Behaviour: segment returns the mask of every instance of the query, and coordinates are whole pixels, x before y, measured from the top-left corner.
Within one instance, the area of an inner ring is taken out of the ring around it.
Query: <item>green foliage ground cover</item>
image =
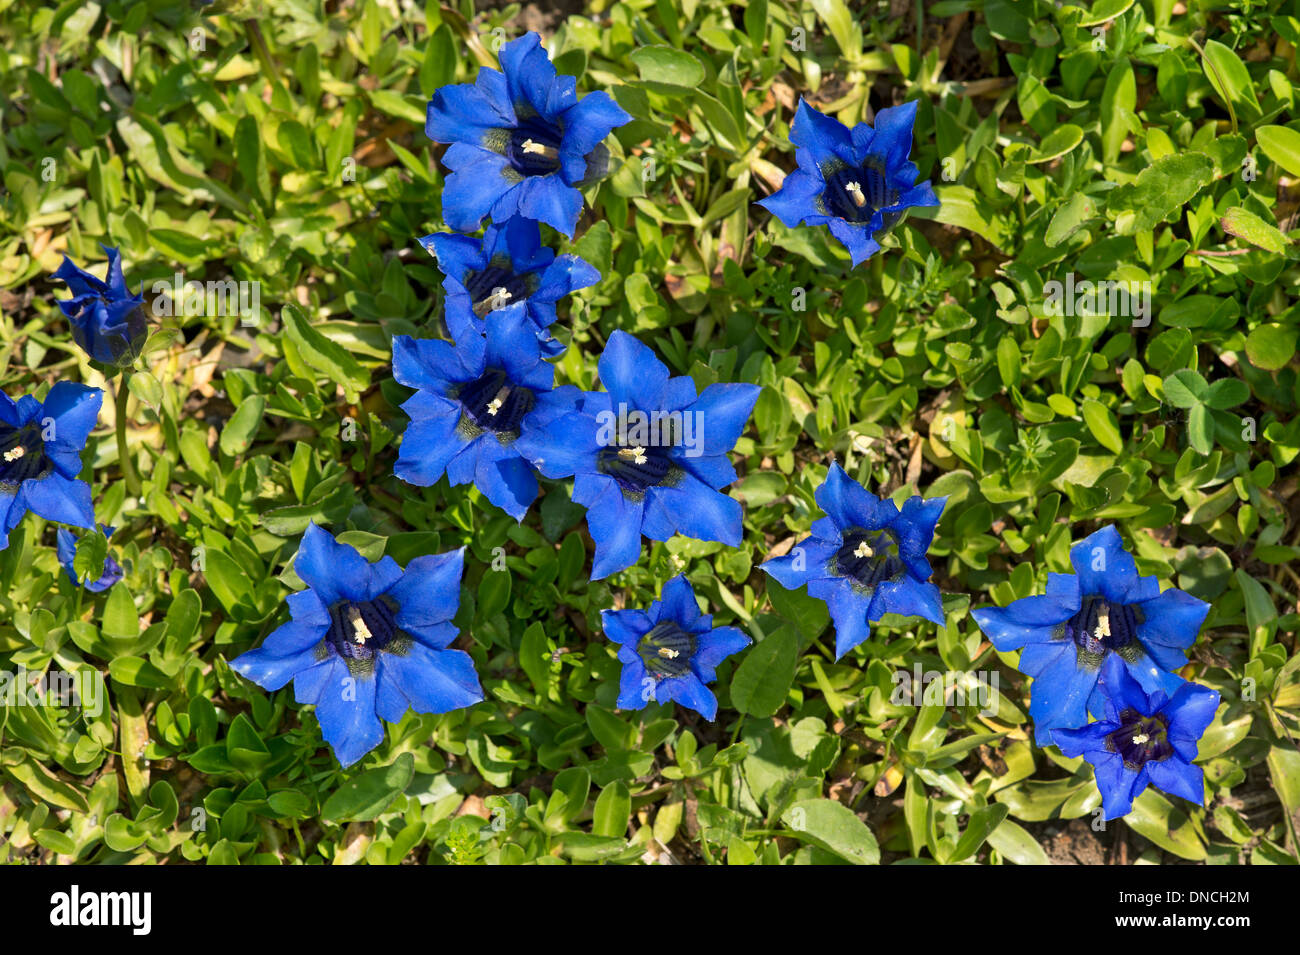
[[[229,279],[261,284],[254,323],[233,314],[167,317],[129,385],[129,449],[143,477],[139,496],[122,481],[110,399],[84,460],[124,580],[101,596],[78,591],[56,563],[53,526],[29,515],[0,554],[0,662],[8,673],[94,673],[101,710],[6,704],[0,712],[0,859],[12,862],[706,862],[1043,861],[1060,856],[1060,829],[1111,858],[1295,864],[1300,793],[1297,529],[1297,187],[1300,176],[1300,10],[1295,3],[943,0],[933,5],[639,0],[572,10],[383,2],[0,2],[0,312],[5,392],[16,397],[63,379],[106,385],[69,338],[50,276],[62,255],[100,264],[99,242],[120,246],[131,285]],[[576,241],[547,238],[598,266],[604,279],[561,306],[559,380],[594,388],[595,358],[613,329],[635,333],[680,375],[764,386],[735,456],[747,535],[740,549],[679,538],[651,546],[631,570],[590,583],[591,540],[563,482],[545,483],[539,505],[518,525],[469,487],[417,489],[392,477],[406,391],[391,380],[389,337],[439,328],[442,275],[415,239],[440,229],[441,165],[422,128],[429,94],[494,62],[494,46],[535,26],[581,89],[607,89],[635,119],[612,137],[613,173],[589,193]],[[1067,571],[1069,544],[1107,522],[1119,525],[1143,569],[1213,604],[1184,675],[1219,690],[1224,702],[1200,749],[1210,796],[1205,809],[1148,790],[1125,821],[1098,832],[1092,768],[1030,743],[1027,682],[975,627],[969,607],[1040,593],[1049,571]],[[227,664],[285,620],[299,535],[315,520],[377,560],[468,548],[457,645],[473,653],[489,699],[467,711],[405,718],[360,765],[341,771],[308,710],[239,678]],[[769,581],[757,564],[792,547],[819,514],[812,496],[832,460],[883,493],[950,496],[931,554],[948,625],[887,618],[861,647],[837,662],[825,605]],[[787,130],[799,95],[851,125],[905,99],[920,99],[913,156],[943,205],[898,227],[883,252],[855,271],[822,229],[786,229],[756,205],[794,164]],[[601,609],[646,606],[681,571],[723,622],[744,628],[757,645],[719,668],[717,723],[671,707],[616,712],[618,664],[599,626]],[[1048,314],[1046,283],[1084,280],[1150,283],[1150,315]],[[895,701],[896,672],[997,676],[989,706]]]

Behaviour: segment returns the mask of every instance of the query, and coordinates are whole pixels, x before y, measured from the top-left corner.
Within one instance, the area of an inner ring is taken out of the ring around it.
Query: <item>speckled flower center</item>
[[[16,427],[0,421],[0,492],[14,493],[25,480],[43,478],[52,472],[53,464],[47,456],[39,424],[34,421],[21,427]]]
[[[329,608],[330,626],[325,639],[341,657],[351,660],[371,660],[377,652],[390,646],[399,633],[395,618],[398,605],[391,597],[382,596],[372,601],[340,601]]]
[[[898,202],[899,196],[898,190],[888,185],[884,160],[876,156],[869,156],[860,166],[841,165],[824,177],[827,185],[822,197],[829,214],[856,223],[868,223],[875,212]]]
[[[1120,755],[1127,769],[1138,771],[1147,763],[1168,760],[1175,752],[1168,738],[1168,718],[1159,713],[1149,717],[1143,716],[1132,708],[1126,708],[1120,715],[1120,728],[1106,737],[1106,747],[1108,751]]]
[[[1131,605],[1116,604],[1097,594],[1083,597],[1080,610],[1065,623],[1065,634],[1077,644],[1080,665],[1090,668],[1100,667],[1108,651],[1118,652],[1125,660],[1133,659],[1140,648],[1136,637],[1137,626],[1141,621],[1140,611]]]
[[[563,138],[562,130],[537,115],[523,120],[511,131],[505,154],[515,170],[525,176],[542,176],[554,173],[560,169],[559,148]]]
[[[515,274],[511,268],[491,263],[487,268],[469,274],[465,286],[472,301],[474,314],[481,318],[491,312],[527,299],[532,290],[529,283],[530,276]]]
[[[464,430],[490,431],[500,437],[518,436],[523,418],[535,407],[535,397],[532,390],[512,383],[502,369],[488,368],[480,377],[462,386],[457,395],[464,409],[463,426],[467,420],[473,427]]]
[[[899,579],[905,572],[905,566],[897,555],[895,542],[888,533],[860,528],[851,528],[843,533],[841,545],[832,560],[832,572],[849,579],[861,590],[874,590],[881,582]]]
[[[684,677],[690,670],[690,661],[697,649],[696,636],[680,627],[676,622],[662,621],[645,634],[638,643],[637,650],[648,672],[656,679]]]

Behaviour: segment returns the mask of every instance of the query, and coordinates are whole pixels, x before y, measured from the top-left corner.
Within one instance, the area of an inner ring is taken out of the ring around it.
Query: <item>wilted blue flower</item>
[[[78,537],[66,528],[59,528],[56,535],[58,560],[74,585],[81,585],[81,581],[77,576],[74,565]],[[106,555],[101,576],[95,580],[87,581],[84,586],[89,592],[101,592],[112,586],[123,578],[123,570],[119,563],[110,556]],[[100,524],[99,528],[104,534],[109,539],[116,528]]]
[[[573,291],[596,284],[601,273],[582,259],[569,253],[557,257],[554,251],[541,245],[540,229],[535,221],[516,216],[503,224],[489,226],[482,239],[451,233],[440,233],[424,237],[420,242],[435,255],[444,274],[445,320],[454,338],[460,338],[470,327],[484,334],[486,317],[497,311],[521,310],[531,322],[542,343],[542,353],[549,358],[561,353],[564,347],[545,330],[557,320],[556,302]]]
[[[738,547],[742,536],[742,509],[738,501],[718,491],[738,478],[727,456],[744,429],[760,390],[751,384],[712,384],[699,394],[691,377],[673,377],[652,351],[630,334],[614,331],[598,363],[599,376],[607,391],[583,393],[577,408],[519,440],[518,448],[547,478],[574,476],[573,500],[587,507],[587,524],[596,546],[591,579],[598,579],[633,565],[640,555],[642,533],[653,540],[667,540],[675,533]]]
[[[833,118],[818,112],[801,99],[791,128],[790,140],[796,147],[797,168],[787,176],[780,191],[759,202],[790,228],[803,224],[828,226],[832,234],[849,250],[854,267],[881,249],[877,239],[899,221],[910,207],[936,207],[939,203],[928,181],[916,184],[918,169],[909,159],[917,101],[878,111],[874,127],[861,122],[852,131]]]
[[[1102,794],[1105,819],[1114,819],[1130,812],[1133,800],[1150,784],[1167,793],[1185,798],[1201,806],[1205,800],[1202,768],[1191,764],[1197,755],[1199,741],[1214,716],[1219,703],[1219,694],[1210,688],[1180,680],[1171,697],[1161,690],[1148,695],[1132,677],[1118,655],[1110,654],[1102,666],[1099,684],[1104,702],[1104,716],[1082,728],[1057,728],[1052,737],[1066,757],[1081,756],[1094,767],[1096,782]]]
[[[418,391],[401,406],[411,419],[402,440],[394,471],[404,482],[431,487],[445,472],[452,486],[472,482],[495,504],[518,520],[524,516],[539,490],[535,473],[516,447],[521,438],[535,431],[538,447],[548,446],[547,420],[572,407],[577,390],[571,387],[553,391],[554,368],[541,358],[535,327],[521,309],[507,309],[488,316],[486,337],[470,326],[459,329],[455,343],[398,336],[393,338],[393,368],[395,380]]]
[[[576,187],[599,178],[607,170],[608,154],[601,143],[611,131],[632,119],[603,91],[577,98],[575,77],[557,74],[535,32],[503,45],[499,55],[502,72],[482,67],[474,84],[449,85],[435,92],[428,107],[426,133],[434,142],[451,144],[442,161],[454,172],[447,177],[442,198],[444,221],[457,232],[475,232],[486,215],[500,223],[517,214],[547,224],[572,238],[584,199]]]
[[[102,280],[79,268],[66,256],[53,276],[66,282],[74,298],[57,302],[71,324],[74,341],[96,361],[106,366],[128,367],[140,353],[146,341],[148,329],[143,306],[143,294],[131,294],[125,283],[118,249],[102,246],[108,257],[107,280]]]
[[[673,700],[696,711],[712,722],[716,716],[718,701],[706,685],[716,680],[715,667],[725,658],[749,646],[752,640],[736,627],[713,627],[711,615],[700,614],[694,592],[686,578],[680,574],[665,584],[660,598],[647,610],[602,611],[602,623],[607,637],[619,644],[618,658],[623,664],[618,705],[622,709],[643,709],[652,700],[661,704]]]
[[[82,469],[81,455],[99,414],[103,391],[73,382],[59,382],[51,389],[43,403],[33,396],[21,396],[17,402],[0,393],[0,549],[8,546],[8,536],[29,510],[49,520],[84,528],[95,527],[90,485],[76,478]]]
[[[809,595],[825,601],[836,628],[836,654],[838,658],[870,637],[870,625],[887,613],[920,616],[942,626],[944,620],[939,588],[929,581],[932,571],[926,555],[947,498],[909,498],[900,510],[890,499],[878,499],[849,477],[837,463],[832,465],[823,484],[815,492],[816,501],[827,516],[813,522],[812,535],[794,547],[789,554],[764,562],[760,567],[789,590],[807,584]]]
[[[1157,576],[1140,577],[1114,526],[1106,526],[1073,546],[1069,555],[1076,574],[1049,573],[1045,595],[1022,598],[1003,608],[979,608],[971,611],[977,623],[1000,652],[1023,648],[1018,668],[1033,679],[1030,712],[1039,746],[1053,742],[1053,729],[1082,727],[1090,713],[1099,717],[1104,711],[1104,695],[1097,686],[1103,662],[1116,654],[1145,691],[1174,693],[1183,681],[1171,672],[1186,663],[1185,650],[1193,644],[1209,605],[1174,587],[1161,592]]]
[[[449,648],[459,631],[450,623],[458,609],[464,550],[415,558],[403,570],[390,556],[370,564],[355,548],[338,542],[314,523],[305,532],[293,569],[309,588],[287,597],[292,620],[275,630],[259,648],[244,653],[229,664],[237,672],[268,690],[278,690],[293,680],[296,702],[315,705],[322,733],[343,766],[351,765],[380,743],[385,735],[381,719],[397,724],[409,709],[419,713],[444,713],[484,699],[471,656]]]

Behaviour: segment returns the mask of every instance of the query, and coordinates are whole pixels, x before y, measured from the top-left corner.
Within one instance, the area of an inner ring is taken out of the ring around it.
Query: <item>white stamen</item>
[[[509,387],[503,387],[489,403],[487,407],[488,414],[494,416],[498,413],[510,391]]]
[[[864,539],[854,551],[854,556],[861,558],[866,558],[874,555],[874,551]]]
[[[644,465],[648,460],[645,453],[646,449],[640,446],[632,448],[623,448],[618,452],[619,456],[625,459],[633,460],[636,465]]]
[[[658,649],[658,654],[662,657],[669,659],[676,659],[680,654],[680,652],[666,647]]]
[[[866,203],[866,198],[859,183],[852,181],[845,185],[845,191],[848,192],[857,207],[862,208]]]
[[[365,623],[358,608],[354,606],[349,608],[349,619],[352,624],[354,631],[356,643],[363,646],[367,640],[374,636]]]
[[[4,453],[3,457],[6,462],[12,462],[21,458],[25,455],[26,451],[25,447],[21,445],[17,445],[12,449]]]
[[[475,305],[473,310],[476,315],[481,317],[492,311],[503,308],[509,303],[513,296],[505,287],[499,286],[494,288],[489,296]]]
[[[1098,623],[1094,633],[1095,638],[1099,640],[1111,636],[1111,629],[1109,617],[1109,606],[1104,604],[1098,614]]]
[[[1144,733],[1139,733],[1131,738],[1134,744],[1144,744],[1148,742],[1150,738],[1148,734]]]
[[[522,151],[527,154],[539,155],[548,159],[554,159],[558,158],[558,150],[553,147],[549,147],[530,138],[524,141],[521,145]]]

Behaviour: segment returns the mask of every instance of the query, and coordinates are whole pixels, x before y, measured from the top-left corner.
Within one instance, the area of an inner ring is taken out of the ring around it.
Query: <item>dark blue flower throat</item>
[[[481,319],[490,312],[526,299],[536,288],[538,280],[535,274],[516,275],[510,265],[509,260],[495,260],[486,268],[469,274],[464,285],[470,297],[474,314]]]
[[[1120,728],[1106,736],[1106,751],[1120,755],[1127,769],[1135,771],[1139,770],[1147,763],[1167,760],[1174,755],[1174,749],[1168,738],[1168,719],[1161,712],[1149,717],[1143,716],[1132,708],[1126,708],[1120,715]]]
[[[402,640],[406,639],[397,626],[395,616],[399,606],[392,598],[383,596],[371,601],[340,601],[329,608],[330,626],[325,638],[326,642],[352,666],[352,662],[369,663],[380,650],[395,652],[400,650]]]
[[[0,421],[0,493],[15,493],[25,480],[45,478],[53,471],[53,464],[45,454],[44,442],[39,424],[34,421],[21,427],[16,427]]]
[[[465,437],[472,437],[485,431],[494,433],[503,443],[512,440],[520,433],[522,419],[535,407],[535,396],[531,390],[510,382],[505,371],[497,368],[488,368],[480,377],[462,386],[457,394],[464,411],[459,427]]]
[[[906,572],[905,566],[897,554],[897,544],[890,533],[855,527],[843,532],[841,546],[831,560],[829,569],[832,574],[847,578],[853,583],[854,589],[864,592],[871,592],[883,582],[900,580]]]
[[[658,486],[672,486],[678,482],[682,472],[669,455],[669,447],[612,444],[597,453],[597,469],[615,479],[626,496],[639,500],[648,488]]]
[[[855,223],[865,223],[870,221],[875,212],[898,203],[899,191],[888,184],[884,159],[872,155],[857,167],[841,162],[829,163],[822,169],[826,187],[821,199],[827,214]]]
[[[1142,621],[1141,611],[1130,605],[1116,604],[1099,595],[1091,595],[1083,598],[1080,610],[1062,625],[1063,635],[1073,640],[1078,648],[1077,656],[1079,665],[1091,669],[1099,668],[1109,650],[1115,652],[1130,663],[1142,651],[1135,632]]]
[[[683,677],[690,672],[690,661],[697,649],[696,635],[685,630],[673,621],[661,621],[643,636],[637,644],[637,652],[644,664],[647,672],[657,680]]]
[[[509,138],[505,148],[505,155],[515,170],[524,176],[543,176],[552,174],[560,170],[559,147],[563,138],[563,129],[535,115],[522,119],[517,126],[509,131]]]

